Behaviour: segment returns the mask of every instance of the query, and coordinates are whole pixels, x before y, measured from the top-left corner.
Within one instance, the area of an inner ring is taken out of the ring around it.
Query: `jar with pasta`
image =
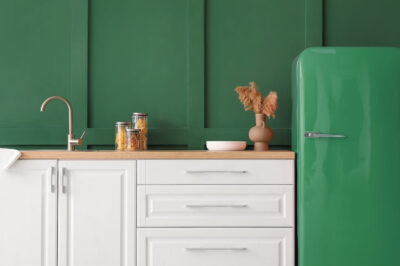
[[[147,137],[148,127],[147,120],[148,114],[146,113],[133,113],[132,116],[133,128],[138,129],[140,129],[140,149],[143,150],[147,150]]]
[[[125,132],[127,133],[126,136],[127,136],[126,141],[126,145],[125,150],[128,151],[135,151],[140,150],[140,129],[136,129],[130,128]]]
[[[131,123],[129,122],[116,122],[115,127],[115,150],[122,151],[126,150],[125,149],[127,139],[126,138],[127,129],[131,127]]]

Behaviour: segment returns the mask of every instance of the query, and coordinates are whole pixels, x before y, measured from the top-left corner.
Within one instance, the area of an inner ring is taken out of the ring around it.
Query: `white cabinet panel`
[[[293,185],[260,185],[256,186],[252,185],[236,185],[232,186],[222,185],[195,185],[191,186],[187,185],[176,186],[170,185],[138,185],[138,227],[145,227],[255,227],[292,227],[294,224],[294,189]]]
[[[138,230],[138,266],[222,266],[294,266],[294,240],[293,229],[288,228],[270,229],[206,229],[202,228],[192,229],[187,229],[177,228],[173,229],[147,228],[142,228]]]
[[[135,224],[135,204],[136,200],[135,185],[135,161],[59,161],[59,168],[60,193],[59,200],[59,266],[109,266],[113,265],[124,266],[135,266]]]
[[[18,161],[9,169],[0,173],[0,265],[9,266],[56,266],[57,230],[57,197],[56,184],[57,180],[56,173],[57,162],[54,160],[27,160],[23,161]]]
[[[141,185],[136,187],[136,162],[127,160],[84,160],[62,161],[48,160],[19,160],[10,170],[0,172],[0,265],[11,266],[202,266],[294,266],[294,228],[294,202],[294,160],[140,160],[138,171]],[[136,191],[138,202],[138,224],[140,228],[136,229]]]
[[[294,160],[138,160],[138,183],[141,184],[294,184]]]

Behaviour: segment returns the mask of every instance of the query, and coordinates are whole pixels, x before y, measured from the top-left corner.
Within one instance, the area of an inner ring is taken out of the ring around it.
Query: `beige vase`
[[[249,132],[249,136],[250,140],[254,142],[254,150],[257,151],[266,151],[270,148],[269,147],[268,143],[272,140],[273,136],[273,131],[270,127],[266,126],[266,116],[263,114],[255,114],[256,118],[256,126],[252,127]]]

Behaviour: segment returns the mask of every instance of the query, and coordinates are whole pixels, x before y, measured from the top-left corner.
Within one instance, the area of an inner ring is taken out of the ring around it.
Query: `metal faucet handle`
[[[70,139],[69,142],[72,146],[81,146],[83,141],[84,136],[86,135],[86,131],[84,131],[81,136],[80,138],[76,139]]]
[[[80,138],[80,140],[84,140],[82,139],[84,138],[86,134],[86,129],[82,134]]]

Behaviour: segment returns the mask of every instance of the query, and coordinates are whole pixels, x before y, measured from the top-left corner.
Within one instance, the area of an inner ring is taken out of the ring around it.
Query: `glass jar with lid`
[[[146,113],[133,113],[132,116],[133,128],[138,129],[140,129],[140,149],[143,150],[147,150],[147,139],[148,125],[147,120],[148,114]]]
[[[115,150],[122,151],[124,151],[126,146],[127,136],[127,129],[131,127],[132,124],[129,122],[116,122],[115,127]]]
[[[125,150],[128,151],[135,151],[140,150],[140,129],[128,128],[126,131],[126,145]]]

